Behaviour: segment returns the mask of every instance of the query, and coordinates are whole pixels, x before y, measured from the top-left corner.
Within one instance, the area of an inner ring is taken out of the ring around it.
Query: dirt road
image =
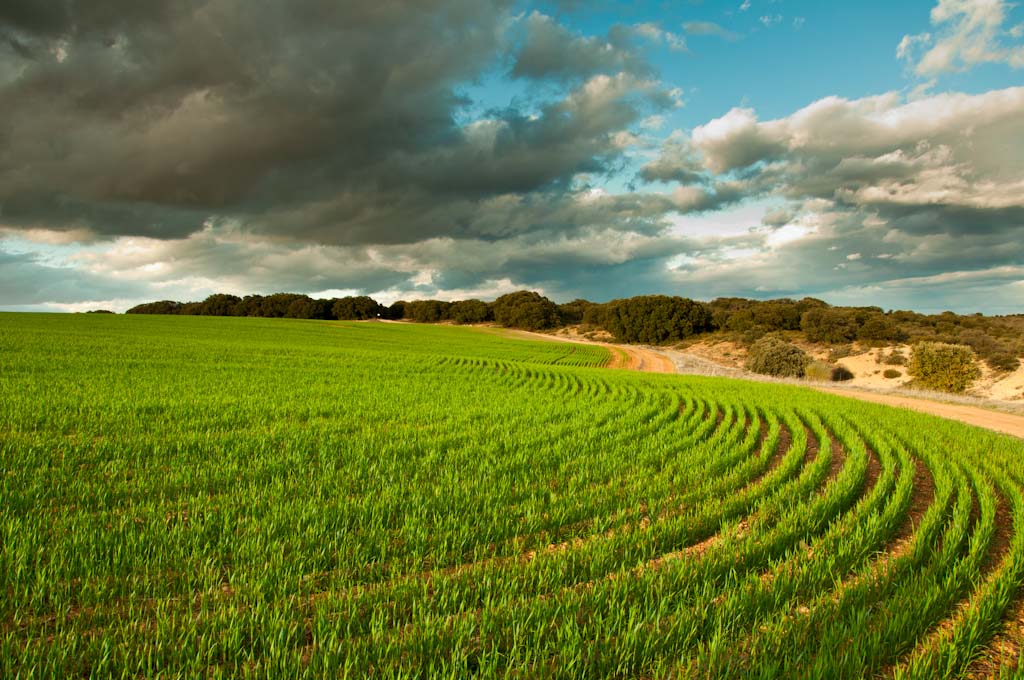
[[[1024,438],[1024,417],[970,406],[938,402],[925,399],[886,394],[879,394],[858,390],[822,387],[812,387],[820,391],[886,405],[905,408],[963,422],[969,424],[1018,437]]]
[[[581,344],[599,345],[608,349],[612,356],[612,360],[607,367],[612,369],[631,370],[658,373],[676,373],[675,365],[670,357],[659,351],[639,346],[608,343],[596,341],[572,338],[528,331],[508,329],[501,329],[503,334],[534,340],[540,340]]]
[[[622,352],[626,358],[624,365],[620,366],[613,365],[609,367],[647,372],[662,373],[676,373],[675,366],[671,359],[658,351],[639,347],[624,345],[613,345],[600,343],[609,348],[613,353]]]

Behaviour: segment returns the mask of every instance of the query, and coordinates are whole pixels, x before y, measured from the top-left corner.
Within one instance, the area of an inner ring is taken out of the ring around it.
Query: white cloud
[[[736,40],[740,37],[738,33],[733,32],[714,22],[697,21],[685,22],[682,25],[685,32],[690,35],[705,36],[716,36],[731,41]]]
[[[760,122],[752,109],[733,109],[725,115],[693,129],[688,144],[694,161],[715,174],[745,169],[749,188],[755,191],[778,190],[790,196],[837,198],[853,203],[907,205],[955,205],[987,209],[1024,207],[1024,88],[1011,88],[974,95],[948,93],[905,102],[895,93],[855,100],[830,97],[813,103],[785,118]],[[676,147],[687,143],[676,139]]]
[[[658,44],[662,44],[674,51],[687,51],[687,44],[685,38],[672,32],[664,30],[654,23],[647,22],[647,23],[636,24],[633,28],[637,35],[654,43]]]
[[[940,0],[931,12],[931,22],[938,34],[934,36],[929,33],[904,36],[897,47],[897,57],[911,62],[918,76],[928,77],[956,71],[963,71],[984,63],[1005,63],[1014,68],[1024,68],[1024,45],[1006,45],[1005,39],[1016,40],[1024,36],[1024,30],[1019,25],[1004,30],[1007,14],[1014,6],[1004,0]],[[916,56],[921,49],[925,50],[918,60]]]

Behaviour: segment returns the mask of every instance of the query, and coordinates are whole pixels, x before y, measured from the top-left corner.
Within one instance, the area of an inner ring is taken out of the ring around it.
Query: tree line
[[[836,307],[816,298],[760,300],[730,297],[704,302],[676,296],[648,295],[597,303],[579,299],[560,305],[536,292],[525,290],[503,295],[490,302],[474,299],[455,301],[430,300],[398,301],[386,307],[367,295],[318,300],[302,294],[283,293],[241,296],[214,294],[200,302],[159,301],[135,306],[126,313],[354,320],[385,319],[432,323],[470,324],[492,322],[502,326],[533,330],[546,330],[568,325],[580,325],[583,331],[605,330],[620,342],[662,344],[679,342],[705,333],[720,332],[748,346],[768,335],[801,335],[810,342],[841,346],[853,342],[877,346],[899,343],[933,342],[966,345],[997,370],[1014,370],[1018,364],[1018,357],[1024,355],[1024,326],[1019,318],[953,314],[925,315],[910,311],[884,311],[878,307]]]

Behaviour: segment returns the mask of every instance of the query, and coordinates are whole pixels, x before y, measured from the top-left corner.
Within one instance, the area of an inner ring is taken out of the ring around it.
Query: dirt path
[[[613,357],[607,368],[659,373],[676,373],[675,365],[671,358],[660,351],[640,346],[609,343],[571,338],[527,331],[510,329],[501,329],[502,334],[520,337],[527,339],[569,343],[597,345],[607,348]]]
[[[627,355],[628,360],[624,368],[638,371],[660,373],[676,373],[675,367],[671,359],[658,351],[634,346],[605,345],[611,349],[623,351]]]
[[[959,421],[991,430],[1024,438],[1024,417],[971,406],[938,402],[910,397],[836,388],[810,386],[820,391],[870,402],[909,409]]]

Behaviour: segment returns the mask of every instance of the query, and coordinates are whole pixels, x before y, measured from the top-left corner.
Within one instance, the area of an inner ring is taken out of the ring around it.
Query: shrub
[[[961,332],[958,339],[958,343],[969,346],[980,356],[984,356],[992,355],[1004,350],[1003,345],[997,340],[981,330],[972,328]]]
[[[406,312],[406,307],[409,303],[402,300],[398,300],[388,307],[386,308],[385,317],[391,320],[401,320],[405,318]]]
[[[895,350],[885,357],[884,363],[888,365],[894,365],[905,366],[907,363],[907,357],[901,352]]]
[[[437,300],[419,300],[405,303],[404,308],[404,317],[420,323],[436,323],[447,319],[451,303]]]
[[[854,349],[852,344],[845,344],[832,348],[829,353],[828,358],[829,362],[834,362],[840,359],[848,357],[853,354]]]
[[[971,347],[941,343],[923,342],[914,346],[908,370],[918,384],[931,389],[952,392],[963,392],[973,380],[980,376]]]
[[[831,378],[832,382],[841,382],[851,380],[854,378],[854,374],[849,369],[842,365],[838,365],[832,369]]]
[[[833,344],[847,342],[855,339],[858,331],[858,326],[856,318],[853,314],[845,310],[830,308],[813,308],[804,313],[801,319],[801,328],[810,342],[820,342]]]
[[[598,306],[594,303],[583,299],[575,299],[571,302],[558,305],[561,320],[563,324],[571,325],[584,323],[584,319],[588,311],[592,308]]]
[[[747,363],[747,368],[755,373],[783,377],[802,377],[810,360],[807,354],[799,348],[774,336],[765,336],[751,346]]]
[[[740,335],[740,343],[749,347],[769,333],[762,328],[756,327],[743,331]]]
[[[712,327],[712,316],[706,305],[686,298],[652,295],[615,300],[607,304],[604,317],[605,328],[619,341],[655,344],[678,341],[695,334],[710,331]]]
[[[324,299],[315,299],[304,296],[295,300],[290,304],[286,313],[286,318],[305,319],[317,319],[324,320],[333,318],[332,313],[332,301]]]
[[[898,370],[889,368],[884,371],[883,376],[888,379],[893,379],[898,378],[902,376],[902,372]]]
[[[539,330],[557,327],[560,323],[560,314],[557,305],[549,299],[531,291],[520,291],[500,296],[492,303],[491,308],[495,321],[503,326],[521,328],[528,330]]]
[[[893,342],[899,342],[906,339],[906,333],[902,331],[893,319],[883,314],[877,313],[869,315],[857,332],[857,337],[860,341],[878,346]]]
[[[454,302],[449,311],[450,318],[457,324],[465,324],[480,323],[488,321],[492,319],[491,309],[488,304],[480,300],[473,299]]]
[[[830,381],[832,378],[833,366],[825,362],[819,361],[812,361],[805,369],[805,377],[811,380],[820,381]]]
[[[209,316],[232,316],[242,299],[236,296],[227,294],[214,294],[209,296],[200,304],[198,314]]]
[[[1020,367],[1020,362],[1018,358],[1009,352],[997,352],[986,357],[985,361],[989,367],[996,371],[1000,371],[1011,372],[1016,370]]]
[[[362,320],[378,318],[386,313],[386,309],[371,297],[364,296],[345,297],[335,300],[331,308],[331,313],[335,319],[344,320]]]
[[[127,310],[126,314],[179,314],[183,303],[167,300],[149,303],[146,303],[135,306]]]

